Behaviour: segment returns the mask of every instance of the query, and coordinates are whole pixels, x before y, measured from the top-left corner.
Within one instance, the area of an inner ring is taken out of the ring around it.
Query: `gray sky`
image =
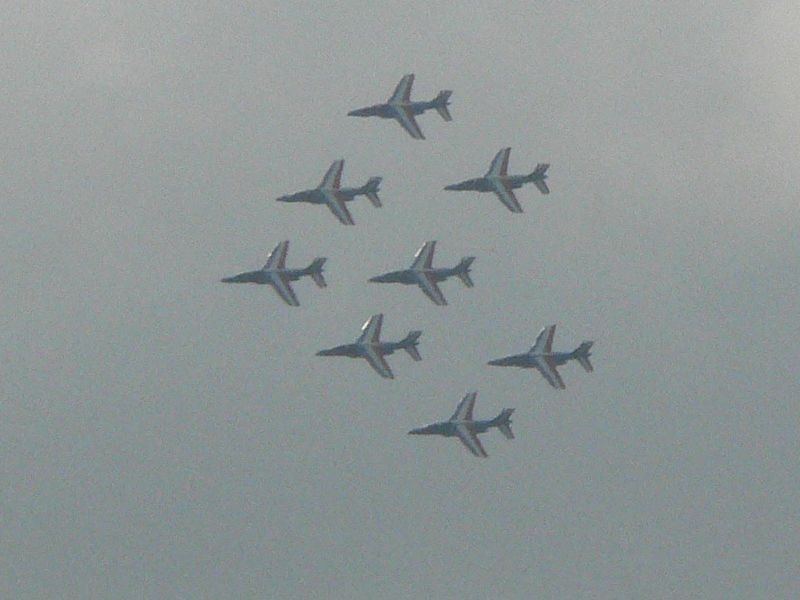
[[[800,11],[794,2],[619,3],[508,3],[477,9],[470,3],[410,3],[383,10],[371,2],[267,7],[259,3],[95,3],[69,2],[6,6],[0,37],[4,76],[0,306],[3,332],[0,419],[1,515],[0,596],[18,598],[377,598],[795,598],[798,590],[798,301],[800,249],[796,166],[800,157]],[[415,289],[365,284],[368,277],[403,266],[426,239],[438,239],[437,265],[475,254],[474,289],[444,283],[450,306],[439,309]],[[394,382],[382,380],[361,361],[316,358],[315,350],[352,340],[365,318],[384,311],[386,338],[423,328],[421,364],[393,355]],[[558,322],[558,349],[595,339],[595,374],[565,366],[566,392],[555,392],[534,372],[489,368],[485,361],[529,348],[541,326]],[[281,239],[291,239],[290,265],[327,255],[329,288],[297,283],[301,308],[285,307],[268,288],[221,285],[219,278],[262,265],[267,252]],[[492,432],[482,437],[490,459],[478,461],[453,440],[408,437],[409,428],[448,417],[465,391],[478,390],[477,417],[515,406],[513,443]],[[357,226],[343,228],[324,208],[277,204],[276,196],[315,185],[336,158],[345,158],[345,185],[382,175],[382,210],[361,199],[351,206]],[[549,197],[527,187],[517,194],[526,213],[513,216],[491,195],[443,193],[443,185],[483,173],[496,150],[511,145],[511,172],[529,172],[537,162],[551,162]],[[415,99],[453,88],[452,124],[431,113],[418,119],[428,140],[414,141],[392,122],[345,117],[348,110],[385,100],[403,73],[416,72]]]

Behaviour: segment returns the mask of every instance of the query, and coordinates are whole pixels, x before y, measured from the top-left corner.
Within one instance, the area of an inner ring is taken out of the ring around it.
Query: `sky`
[[[800,547],[798,455],[800,237],[796,166],[800,157],[800,10],[794,2],[563,3],[406,3],[386,8],[371,2],[227,3],[65,2],[6,6],[0,38],[3,60],[0,267],[0,476],[0,597],[19,598],[797,598]],[[436,307],[418,289],[366,283],[369,277],[406,266],[423,241],[436,239],[436,266],[475,255],[472,290],[455,280],[441,284],[450,306]],[[475,459],[456,440],[405,435],[409,429],[449,417],[465,392],[477,390],[476,418],[513,406],[513,442],[492,431],[481,437],[489,458]],[[317,185],[331,161],[345,158],[344,186],[383,176],[380,210],[361,198],[350,205],[357,226],[343,227],[322,207],[275,203],[278,196]],[[326,290],[304,280],[294,285],[302,307],[288,307],[267,287],[222,285],[220,278],[260,267],[274,245],[291,239],[290,267],[326,255]],[[593,339],[594,374],[572,364],[561,369],[567,390],[553,390],[533,371],[487,367],[487,360],[527,350],[541,327],[558,323],[554,348],[567,350]],[[383,336],[391,341],[420,328],[422,363],[398,353],[388,358],[397,379],[381,380],[363,361],[315,357],[315,351],[354,340],[367,317],[384,312]],[[415,73],[414,100],[453,89],[450,124],[431,111],[418,119],[427,140],[412,140],[395,122],[345,117],[349,110],[384,101],[405,73]],[[512,215],[490,194],[444,192],[445,185],[483,174],[498,149],[511,146],[510,173],[529,173],[538,162],[550,163],[548,197],[529,186],[516,193],[526,212]]]

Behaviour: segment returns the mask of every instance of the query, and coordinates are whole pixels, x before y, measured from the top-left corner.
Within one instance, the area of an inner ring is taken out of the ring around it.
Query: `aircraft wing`
[[[473,421],[473,410],[477,394],[477,392],[469,392],[463,397],[456,410],[450,419],[450,421]]]
[[[329,189],[340,189],[340,182],[344,163],[344,159],[340,159],[333,162],[323,178],[319,186],[320,189],[324,188]]]
[[[539,190],[542,194],[547,194],[551,193],[544,179],[537,179],[539,180],[534,180],[534,184]]]
[[[270,280],[272,286],[281,298],[288,304],[292,306],[299,306],[300,304],[292,288],[288,279],[282,273],[274,273]]]
[[[470,426],[463,424],[458,424],[456,427],[456,432],[460,440],[473,455],[480,457],[486,457],[488,456],[475,432]]]
[[[502,181],[494,180],[493,183],[493,190],[501,202],[513,213],[522,213],[523,210],[516,197],[511,187],[505,185]]]
[[[399,106],[395,108],[395,118],[398,122],[409,134],[413,139],[425,139],[425,138],[419,126],[416,121],[412,111],[406,107]]]
[[[432,267],[432,260],[435,250],[436,241],[428,241],[423,244],[415,254],[411,269],[430,268]]]
[[[393,93],[389,99],[388,103],[406,103],[410,102],[410,95],[414,80],[414,74],[406,74],[397,85]]]
[[[556,364],[554,359],[550,357],[536,357],[535,366],[546,381],[555,389],[565,389],[565,385],[560,375],[557,370]]]
[[[343,225],[354,225],[353,219],[342,197],[338,194],[332,191],[324,193],[326,204],[331,211]]]
[[[289,245],[289,241],[288,240],[279,243],[269,255],[265,264],[262,270],[277,269],[281,269],[285,268],[285,262]]]
[[[383,314],[376,314],[366,321],[362,327],[362,332],[357,342],[379,343],[380,339],[381,328],[382,326]]]
[[[439,306],[447,305],[447,302],[442,292],[431,274],[426,272],[420,272],[416,273],[419,286],[428,298],[435,304]]]
[[[504,148],[499,151],[494,158],[486,175],[489,176],[507,176],[508,162],[511,149],[509,146],[508,148]]]
[[[529,351],[533,354],[552,353],[552,346],[556,325],[550,325],[542,329],[537,336],[534,346]]]
[[[365,352],[364,356],[372,368],[383,378],[393,379],[394,377],[390,367],[381,353],[373,346],[369,346]]]

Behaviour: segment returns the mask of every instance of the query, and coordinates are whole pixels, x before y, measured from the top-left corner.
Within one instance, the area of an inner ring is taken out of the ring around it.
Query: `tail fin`
[[[466,287],[470,288],[474,286],[473,282],[469,274],[471,265],[475,258],[476,257],[464,257],[456,267],[456,273]]]
[[[452,121],[452,117],[447,107],[449,103],[449,98],[452,93],[452,90],[441,90],[433,101],[433,105],[444,121]]]
[[[544,176],[546,172],[550,165],[546,163],[538,163],[535,169],[530,175],[531,178],[535,178]]]
[[[417,348],[419,338],[423,331],[415,330],[417,331],[410,331],[406,337],[402,340],[403,348],[415,361],[421,361],[422,358]]]
[[[592,341],[584,341],[574,352],[576,358],[583,368],[588,372],[593,372],[593,366],[589,359],[590,354],[590,350],[594,342]]]
[[[327,286],[326,282],[323,275],[323,266],[327,259],[323,257],[318,257],[312,262],[307,269],[308,274],[310,275],[318,287],[323,288]]]
[[[380,177],[371,177],[363,187],[364,193],[375,208],[383,206],[378,195],[379,188],[382,178]]]
[[[507,439],[514,439],[514,435],[511,429],[511,421],[510,417],[514,411],[513,407],[512,409],[507,408],[502,410],[500,414],[493,420],[493,423]]]

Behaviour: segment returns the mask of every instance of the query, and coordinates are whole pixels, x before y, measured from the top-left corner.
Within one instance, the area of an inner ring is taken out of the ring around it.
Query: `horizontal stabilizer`
[[[508,439],[514,439],[514,435],[512,430],[510,418],[515,409],[504,409],[495,420],[496,425],[503,435]]]
[[[422,358],[417,348],[418,340],[422,333],[423,332],[418,330],[409,332],[409,333],[403,341],[403,349],[416,361],[421,361]]]
[[[315,259],[311,264],[308,269],[311,277],[318,287],[323,288],[327,286],[327,284],[323,274],[323,266],[327,259],[323,257]]]
[[[474,286],[474,284],[469,274],[470,268],[472,263],[475,259],[475,257],[463,257],[457,268],[457,275],[466,287],[470,288]]]
[[[371,177],[364,186],[365,194],[374,207],[378,208],[382,206],[381,200],[378,195],[379,188],[382,178],[380,177]]]
[[[452,121],[452,117],[447,107],[449,98],[452,93],[452,90],[442,90],[434,100],[434,106],[437,111],[444,121]]]
[[[593,372],[593,366],[590,360],[587,356],[578,356],[577,359],[583,368],[588,372]]]

